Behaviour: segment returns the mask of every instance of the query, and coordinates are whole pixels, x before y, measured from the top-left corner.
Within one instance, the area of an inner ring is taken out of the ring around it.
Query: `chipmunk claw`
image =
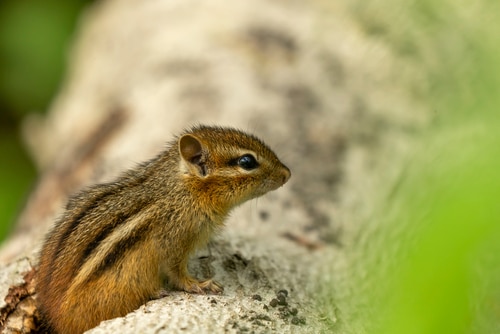
[[[203,281],[199,281],[193,278],[189,277],[182,281],[178,286],[180,289],[190,293],[201,294],[221,294],[224,290],[221,284],[211,279],[208,279]]]
[[[211,279],[209,279],[199,282],[199,285],[203,291],[212,294],[221,294],[224,290],[223,286],[219,283]]]

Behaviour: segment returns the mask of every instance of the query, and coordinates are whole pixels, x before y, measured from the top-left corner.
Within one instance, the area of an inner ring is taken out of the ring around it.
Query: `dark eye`
[[[237,159],[237,165],[241,167],[246,170],[251,170],[257,168],[259,165],[254,156],[250,154],[245,154]]]

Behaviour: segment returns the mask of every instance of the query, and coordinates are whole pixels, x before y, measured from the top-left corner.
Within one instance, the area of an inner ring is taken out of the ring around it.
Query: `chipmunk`
[[[146,302],[159,296],[164,278],[175,288],[192,293],[221,293],[224,287],[211,279],[199,281],[188,274],[187,265],[189,255],[197,248],[206,244],[213,233],[221,229],[230,210],[248,200],[260,196],[285,184],[291,176],[290,170],[283,164],[266,144],[254,136],[232,128],[198,125],[184,132],[168,145],[165,151],[154,158],[126,172],[114,182],[92,186],[70,199],[64,214],[49,233],[41,251],[37,282],[37,301],[44,327],[48,332],[63,333],[79,333],[96,326],[103,320],[123,316]]]

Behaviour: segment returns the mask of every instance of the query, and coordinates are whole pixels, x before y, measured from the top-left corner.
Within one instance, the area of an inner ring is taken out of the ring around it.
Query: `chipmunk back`
[[[156,157],[126,172],[114,182],[92,186],[70,199],[64,214],[48,235],[41,252],[37,281],[37,299],[44,327],[52,333],[79,333],[96,326],[103,320],[123,316],[159,295],[164,277],[175,288],[194,293],[220,293],[224,290],[220,284],[212,280],[199,281],[188,274],[187,267],[189,256],[196,248],[205,245],[212,234],[221,228],[230,210],[248,200],[260,196],[285,184],[290,177],[290,170],[282,163],[268,146],[254,136],[232,128],[198,126],[186,131],[169,144],[166,150]]]

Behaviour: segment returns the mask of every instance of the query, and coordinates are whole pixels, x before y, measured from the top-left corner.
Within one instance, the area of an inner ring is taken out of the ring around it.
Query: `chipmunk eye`
[[[251,170],[257,168],[259,165],[254,156],[250,154],[246,154],[238,158],[237,162],[238,166],[239,166],[246,170]]]

